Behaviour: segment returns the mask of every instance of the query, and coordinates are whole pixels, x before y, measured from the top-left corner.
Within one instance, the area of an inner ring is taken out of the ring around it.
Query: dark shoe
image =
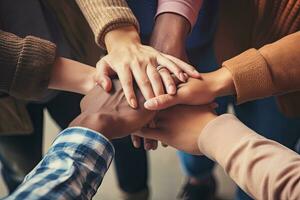
[[[216,198],[216,182],[213,176],[211,176],[204,180],[201,180],[201,183],[200,183],[196,185],[190,183],[189,180],[187,181],[182,190],[179,194],[177,198],[180,200],[215,200]]]

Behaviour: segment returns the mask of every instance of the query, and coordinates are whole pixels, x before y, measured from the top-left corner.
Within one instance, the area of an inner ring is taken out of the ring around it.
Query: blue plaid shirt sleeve
[[[110,165],[114,155],[114,149],[111,143],[102,135],[92,130],[80,127],[72,127],[61,132],[54,142],[51,147],[42,160],[26,177],[22,184],[18,187],[16,191],[5,199],[23,200],[26,199],[35,200],[72,199],[91,199],[94,195],[99,187],[106,172]]]

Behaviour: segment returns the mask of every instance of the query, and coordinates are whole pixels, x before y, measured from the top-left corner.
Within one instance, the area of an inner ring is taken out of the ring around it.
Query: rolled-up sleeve
[[[159,0],[158,3],[158,7],[156,16],[160,15],[160,14],[168,12],[175,13],[181,15],[187,19],[190,23],[192,28],[194,26],[197,20],[198,14],[202,4],[203,0]]]

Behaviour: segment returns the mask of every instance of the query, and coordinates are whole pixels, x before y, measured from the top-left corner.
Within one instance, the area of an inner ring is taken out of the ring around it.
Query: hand
[[[209,105],[201,106],[193,106],[179,105],[168,109],[161,111],[156,115],[155,119],[156,128],[144,128],[140,131],[135,133],[139,136],[154,139],[180,150],[193,154],[202,154],[199,150],[197,142],[203,128],[212,120],[217,117],[213,111],[213,107]]]
[[[185,45],[186,39],[190,30],[190,24],[186,18],[180,15],[173,13],[163,13],[158,16],[155,21],[155,25],[151,37],[150,42],[150,46],[163,53],[174,56],[182,60],[187,61],[187,55],[185,49]],[[176,85],[176,84],[171,76],[171,72],[166,68],[162,68],[162,69],[158,71],[160,75],[164,80],[164,85]],[[132,134],[132,140],[135,147],[139,147],[141,143],[141,138]],[[144,141],[145,147],[149,146],[153,146],[152,149],[156,149],[157,145],[154,141],[150,141],[146,138]],[[170,95],[174,95],[173,93]]]
[[[81,126],[86,127],[101,133],[105,136],[110,139],[118,138],[126,136],[135,131],[142,128],[146,124],[155,116],[155,112],[146,110],[141,106],[136,109],[131,108],[128,104],[125,97],[124,93],[118,80],[113,80],[113,90],[109,93],[105,92],[101,87],[97,86],[86,95],[81,102],[81,108],[82,112],[69,126]],[[145,100],[140,92],[138,90],[136,91],[138,102],[142,104]]]
[[[167,108],[178,104],[197,105],[209,104],[217,97],[219,97],[234,94],[235,90],[234,85],[231,74],[226,68],[222,68],[214,72],[203,74],[201,74],[202,79],[189,78],[187,82],[179,85],[178,88],[177,94],[172,96],[173,95],[164,94],[146,101],[144,105],[146,109],[153,110],[159,110]]]
[[[125,27],[114,30],[106,34],[105,41],[108,51],[108,55],[104,57],[98,62],[97,67],[99,75],[98,83],[108,92],[111,88],[111,83],[110,76],[117,74],[123,88],[125,96],[130,106],[136,109],[138,105],[136,101],[136,97],[133,88],[134,81],[136,82],[146,100],[165,93],[164,90],[166,90],[168,94],[176,94],[176,87],[174,83],[170,82],[170,76],[160,76],[157,68],[159,65],[173,73],[180,80],[184,82],[186,81],[186,77],[184,76],[184,72],[193,77],[199,77],[199,73],[191,66],[176,58],[165,54],[163,54],[152,48],[141,44],[139,36],[134,27],[128,26],[130,27]]]

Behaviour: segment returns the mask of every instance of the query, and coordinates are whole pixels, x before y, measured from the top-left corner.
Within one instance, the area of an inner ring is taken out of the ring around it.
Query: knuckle
[[[148,79],[142,79],[140,82],[141,85],[144,86],[149,86],[150,84],[150,80]]]
[[[189,96],[193,95],[193,91],[189,88],[187,88],[185,92],[187,96]]]
[[[135,64],[135,66],[140,64],[140,59],[137,58],[139,57],[134,57],[131,62],[134,66]]]
[[[131,87],[132,85],[132,80],[127,79],[123,81],[123,84],[127,87]]]
[[[160,74],[156,72],[152,72],[151,75],[153,78],[153,79],[158,80],[160,80]]]

